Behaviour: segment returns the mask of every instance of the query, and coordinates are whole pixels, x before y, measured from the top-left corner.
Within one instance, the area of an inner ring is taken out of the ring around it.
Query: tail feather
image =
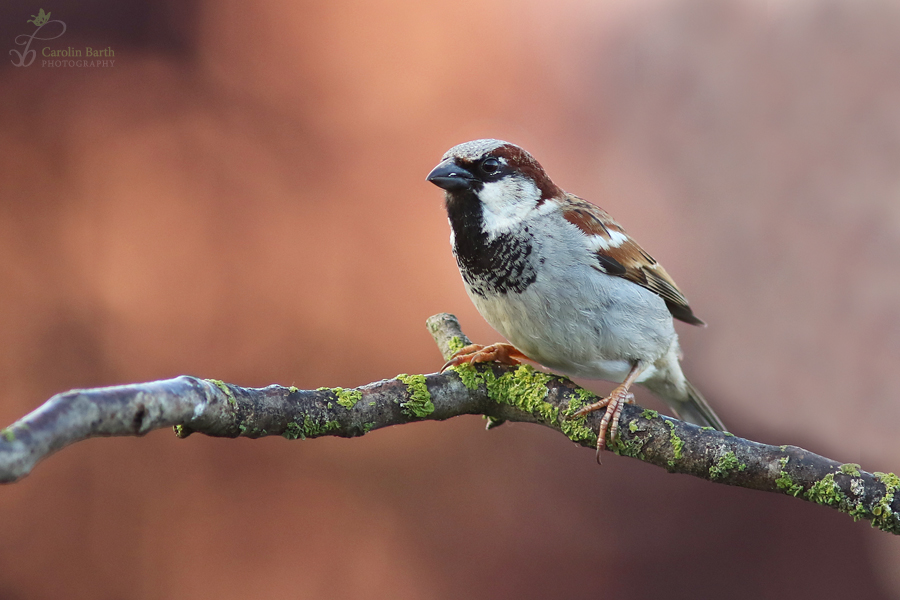
[[[721,431],[728,432],[721,420],[715,413],[700,393],[689,381],[685,380],[687,395],[686,400],[679,402],[670,402],[670,406],[679,418],[687,422],[703,426],[709,426]]]

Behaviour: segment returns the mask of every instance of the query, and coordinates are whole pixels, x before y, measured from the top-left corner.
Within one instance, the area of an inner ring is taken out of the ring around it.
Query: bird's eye
[[[483,160],[480,166],[481,170],[485,173],[489,175],[496,173],[499,169],[500,165],[499,161],[495,158],[488,158]]]

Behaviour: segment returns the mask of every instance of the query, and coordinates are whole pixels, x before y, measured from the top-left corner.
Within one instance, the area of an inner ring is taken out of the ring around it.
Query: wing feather
[[[646,288],[662,297],[674,318],[697,326],[705,323],[694,315],[686,299],[673,280],[659,263],[638,245],[608,213],[599,207],[569,193],[560,202],[565,219],[580,229],[588,238],[588,243],[597,256],[597,269],[607,274],[622,277]]]

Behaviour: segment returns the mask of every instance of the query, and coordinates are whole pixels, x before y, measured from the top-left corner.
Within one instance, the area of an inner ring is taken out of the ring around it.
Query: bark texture
[[[273,385],[263,388],[245,388],[218,381],[185,376],[141,384],[70,391],[56,395],[36,410],[0,432],[0,482],[14,482],[28,474],[40,460],[74,442],[100,436],[140,436],[158,428],[172,427],[180,438],[196,433],[220,437],[280,435],[289,439],[329,436],[355,437],[383,427],[423,420],[442,420],[467,413],[488,416],[488,428],[510,421],[537,423],[555,429],[577,443],[593,449],[601,413],[574,420],[567,417],[597,397],[565,378],[536,371],[529,366],[509,367],[491,364],[453,368],[442,374],[402,375],[353,389],[327,388],[308,390]],[[634,405],[624,406],[617,441],[610,447],[614,452],[659,466],[670,472],[690,474],[709,481],[794,496],[848,513],[854,520],[865,519],[884,531],[900,535],[900,477],[891,473],[868,473],[855,464],[843,464],[794,446],[771,446],[683,422]],[[469,342],[453,315],[441,314],[429,318],[427,325],[445,358]]]

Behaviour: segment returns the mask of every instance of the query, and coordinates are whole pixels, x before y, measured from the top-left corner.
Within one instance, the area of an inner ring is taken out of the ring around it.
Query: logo
[[[14,44],[25,47],[20,51],[14,48],[10,50],[9,54],[15,56],[10,62],[17,67],[29,67],[35,61],[38,51],[31,47],[35,41],[48,41],[58,39],[64,35],[67,28],[65,23],[60,20],[50,20],[51,13],[41,8],[37,14],[25,22],[33,24],[36,28],[32,33],[19,35],[14,40]],[[40,51],[42,58],[41,67],[113,67],[115,53],[111,47],[100,49],[85,46],[84,50],[70,47],[63,49],[54,49],[45,45]]]
[[[41,27],[49,21],[50,13],[44,13],[43,9],[39,9],[39,16],[31,15],[33,19],[31,19],[26,22],[34,23],[36,27]]]

